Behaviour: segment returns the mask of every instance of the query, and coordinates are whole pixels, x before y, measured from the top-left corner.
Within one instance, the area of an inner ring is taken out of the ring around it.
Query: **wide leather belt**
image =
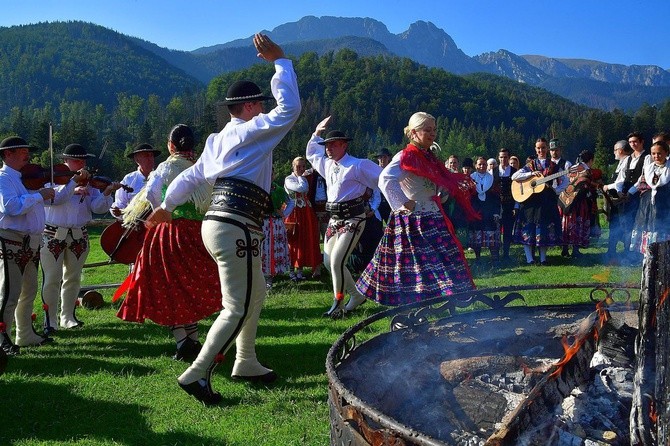
[[[253,220],[257,225],[262,227],[263,217],[269,213],[271,208],[271,202],[270,195],[260,187],[247,181],[231,178],[218,178],[213,188],[211,203],[208,210],[215,211],[234,213]]]
[[[326,202],[326,211],[330,212],[331,218],[339,220],[347,219],[361,214],[365,212],[365,203],[364,198],[360,197],[352,200],[341,202]]]

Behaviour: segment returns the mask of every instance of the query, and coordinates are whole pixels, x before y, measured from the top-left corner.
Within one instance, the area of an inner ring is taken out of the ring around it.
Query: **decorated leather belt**
[[[78,240],[85,236],[88,234],[86,226],[79,228],[75,228],[61,227],[45,224],[44,234],[48,236],[61,241],[66,239],[69,234],[74,240]]]
[[[365,202],[362,197],[351,200],[342,202],[326,202],[326,211],[330,212],[332,218],[338,220],[344,220],[361,214],[365,212]]]
[[[233,213],[253,220],[257,225],[262,227],[263,217],[268,213],[271,208],[271,204],[270,195],[260,187],[250,182],[238,179],[228,178],[218,178],[213,188],[211,203],[209,207],[209,211],[216,211]]]

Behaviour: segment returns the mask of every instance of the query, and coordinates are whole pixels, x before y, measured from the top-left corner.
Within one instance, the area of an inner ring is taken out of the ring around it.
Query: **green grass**
[[[100,310],[78,309],[78,317],[87,323],[82,329],[56,332],[56,344],[35,348],[24,348],[20,356],[11,358],[6,371],[0,378],[0,401],[4,410],[0,418],[0,445],[324,445],[329,443],[328,382],[324,365],[327,351],[345,329],[383,308],[367,302],[353,315],[341,321],[324,320],[320,314],[330,306],[332,293],[329,281],[308,281],[297,284],[278,278],[266,302],[259,327],[257,352],[261,361],[272,366],[281,377],[270,389],[230,380],[232,360],[226,360],[215,372],[212,386],[225,397],[221,407],[205,407],[176,387],[176,378],[187,366],[170,358],[174,351],[173,339],[167,329],[152,323],[132,324],[117,319],[110,297],[114,290],[101,290],[108,304]],[[510,266],[494,271],[484,264],[472,268],[477,287],[551,283],[608,282],[640,283],[640,268],[604,267],[598,260],[604,248],[596,246],[585,250],[586,257],[576,262],[560,258],[558,250],[550,250],[551,267]],[[527,305],[585,302],[589,297],[573,289],[560,292],[546,290],[528,294]],[[84,270],[84,285],[120,282],[128,271],[124,265],[110,265]],[[91,228],[93,250],[88,263],[104,261],[105,256],[98,247],[99,228]],[[370,334],[389,328],[385,323],[376,323]],[[515,247],[512,255],[521,260],[523,251]],[[211,318],[203,324],[201,339],[211,323]],[[41,308],[38,296],[35,309]]]

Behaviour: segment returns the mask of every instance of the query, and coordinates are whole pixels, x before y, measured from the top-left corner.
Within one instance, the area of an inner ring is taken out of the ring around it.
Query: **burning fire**
[[[649,415],[650,419],[653,424],[657,424],[658,415],[655,402],[652,398],[650,402]]]
[[[670,291],[670,288],[666,288],[659,300],[653,313],[651,323],[652,327],[656,327],[657,318],[657,314],[666,300]]]
[[[587,337],[582,337],[576,338],[574,342],[570,346],[567,336],[563,336],[561,342],[565,353],[562,359],[555,364],[556,370],[550,374],[550,378],[555,378],[559,376],[563,369],[564,365],[568,363],[572,357],[576,354],[584,343]]]
[[[600,330],[610,318],[610,315],[606,308],[607,305],[613,301],[609,295],[606,299],[597,303],[596,306],[596,313],[598,320],[598,324],[591,330],[576,337],[572,345],[568,341],[568,337],[564,335],[561,341],[564,351],[564,357],[555,364],[556,369],[549,375],[552,379],[558,377],[561,373],[564,367],[579,350],[590,336],[593,336],[597,343],[598,339],[599,328]]]

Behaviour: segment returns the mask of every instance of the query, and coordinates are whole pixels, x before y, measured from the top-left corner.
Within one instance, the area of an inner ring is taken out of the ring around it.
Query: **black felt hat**
[[[72,158],[76,159],[95,158],[95,155],[87,153],[86,149],[82,145],[74,143],[76,144],[71,144],[67,146],[64,151],[61,155],[62,158]]]
[[[384,156],[388,156],[388,157],[392,158],[393,155],[390,153],[389,149],[385,148],[382,148],[379,152],[375,154],[376,159],[377,158],[380,158]]]
[[[151,145],[147,143],[143,143],[138,145],[137,145],[134,149],[125,155],[129,158],[133,159],[135,154],[140,153],[148,152],[153,153],[154,157],[159,155],[162,152],[160,150],[156,149]]]
[[[28,144],[24,139],[16,136],[6,138],[0,142],[0,150],[16,149],[21,148],[26,148],[32,151],[37,149],[37,147],[32,146]]]
[[[272,96],[267,96],[263,95],[259,87],[253,82],[246,80],[237,81],[228,88],[225,100],[221,101],[221,104],[225,105],[229,105],[248,102],[262,101],[274,99]]]
[[[350,141],[354,138],[347,137],[344,133],[344,132],[337,130],[332,130],[327,134],[325,139],[323,141],[319,142],[318,143],[318,144],[323,145],[327,144],[329,142],[339,140]]]
[[[474,168],[474,162],[472,158],[468,157],[465,157],[463,161],[461,166],[463,167],[467,167]]]

